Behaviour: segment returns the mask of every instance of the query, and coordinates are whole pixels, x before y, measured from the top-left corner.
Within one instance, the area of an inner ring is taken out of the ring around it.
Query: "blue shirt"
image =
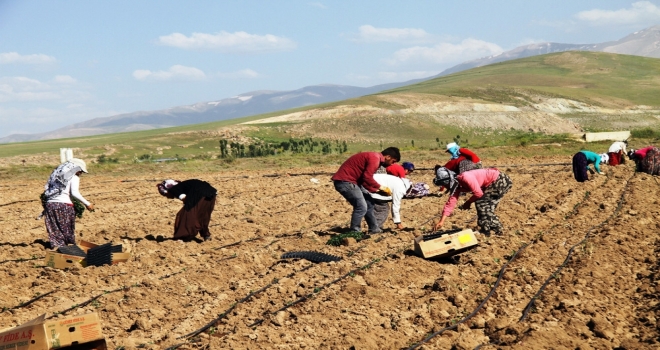
[[[601,171],[599,166],[601,159],[600,155],[590,151],[582,150],[579,152],[583,153],[586,157],[587,161],[587,170],[589,165],[590,164],[594,164],[594,168],[599,174]]]

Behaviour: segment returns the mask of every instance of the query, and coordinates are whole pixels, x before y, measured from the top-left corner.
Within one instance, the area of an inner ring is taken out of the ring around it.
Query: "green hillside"
[[[564,52],[537,56],[499,63],[469,70],[388,91],[380,94],[405,93],[425,93],[469,97],[496,102],[505,102],[520,106],[525,104],[512,88],[541,92],[552,96],[563,97],[607,107],[634,105],[660,106],[660,59],[636,56],[591,52]]]

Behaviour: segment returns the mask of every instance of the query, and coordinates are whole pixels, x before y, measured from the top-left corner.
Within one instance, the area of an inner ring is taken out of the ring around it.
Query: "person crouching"
[[[503,228],[495,211],[502,197],[509,191],[512,186],[512,180],[505,174],[494,168],[478,169],[467,171],[459,175],[444,167],[441,167],[436,170],[436,176],[433,181],[434,185],[447,187],[450,196],[443,209],[441,220],[435,225],[434,230],[440,229],[445,223],[447,217],[451,215],[457,203],[459,197],[462,192],[470,192],[473,194],[460,208],[468,211],[474,201],[476,207],[478,220],[477,223],[480,228],[480,232],[488,235],[491,230],[497,235],[501,235]]]
[[[183,202],[183,206],[177,213],[174,225],[174,239],[191,240],[199,233],[205,242],[211,239],[211,235],[209,229],[209,225],[216,200],[217,190],[207,182],[201,180],[195,179],[180,181],[168,179],[157,185],[159,193],[164,196],[171,199],[179,199]]]

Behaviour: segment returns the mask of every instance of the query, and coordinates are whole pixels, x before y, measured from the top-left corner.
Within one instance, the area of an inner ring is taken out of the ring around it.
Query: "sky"
[[[311,85],[332,84],[366,87],[386,83],[429,77],[462,62],[500,53],[522,45],[540,42],[591,44],[620,39],[634,32],[660,23],[660,1],[582,0],[578,1],[490,0],[453,1],[439,0],[281,1],[195,0],[0,0],[0,137],[18,133],[41,133],[90,119],[140,111],[149,111],[221,99],[256,90],[292,90]]]

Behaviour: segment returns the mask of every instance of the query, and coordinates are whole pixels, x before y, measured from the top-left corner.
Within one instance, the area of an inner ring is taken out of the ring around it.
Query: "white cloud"
[[[415,43],[429,42],[433,37],[423,29],[411,28],[379,28],[369,25],[364,25],[359,27],[359,32],[354,41],[363,42],[392,42]]]
[[[226,53],[258,53],[284,51],[295,49],[297,45],[295,42],[285,37],[281,37],[269,34],[263,35],[250,34],[245,32],[240,32],[230,33],[224,31],[215,34],[195,33],[188,37],[180,33],[175,33],[165,36],[159,37],[158,42],[163,45],[184,49],[192,50],[196,49],[207,50],[215,50]]]
[[[63,84],[74,84],[78,81],[76,79],[68,75],[58,75],[52,80],[56,83]]]
[[[204,80],[206,77],[205,73],[201,70],[193,67],[188,67],[180,65],[174,65],[166,71],[159,71],[153,72],[149,70],[135,70],[133,73],[133,77],[138,80],[145,81],[181,81],[200,80]]]
[[[260,77],[261,75],[257,72],[251,69],[243,69],[235,72],[224,73],[220,73],[219,72],[218,77],[224,79],[251,79]]]
[[[596,9],[579,12],[575,17],[580,20],[595,25],[629,24],[639,24],[654,23],[660,21],[660,9],[654,4],[649,1],[639,1],[633,3],[631,8],[620,9],[616,10],[606,10]]]
[[[385,60],[388,64],[419,63],[427,63],[438,64],[455,63],[501,53],[505,50],[496,44],[476,39],[468,38],[458,44],[446,43],[441,43],[431,47],[423,46],[416,46],[399,50],[394,53],[392,58]]]
[[[57,61],[54,57],[43,54],[20,55],[16,52],[8,52],[4,53],[0,53],[0,64],[44,64],[53,63]]]
[[[320,2],[310,2],[309,5],[323,9],[327,9],[327,6],[326,6]]]
[[[55,100],[61,97],[58,93],[54,92],[51,86],[34,79],[23,77],[2,77],[0,80],[0,102],[13,102],[34,101]]]

